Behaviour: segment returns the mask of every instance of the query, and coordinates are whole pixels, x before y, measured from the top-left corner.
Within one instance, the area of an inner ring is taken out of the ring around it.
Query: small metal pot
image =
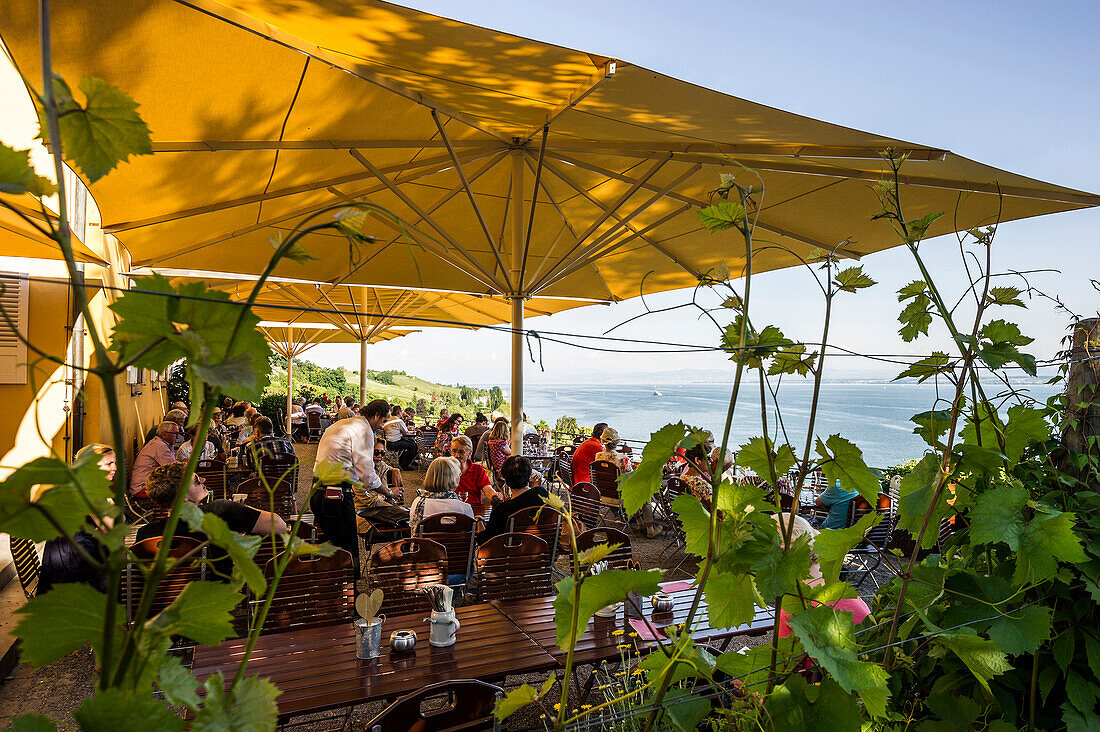
[[[674,604],[672,597],[666,593],[658,592],[651,597],[651,602],[654,612],[662,613],[663,612],[672,612]]]
[[[390,644],[393,651],[398,652],[405,652],[412,651],[415,647],[417,639],[416,632],[409,630],[395,630],[390,637]]]

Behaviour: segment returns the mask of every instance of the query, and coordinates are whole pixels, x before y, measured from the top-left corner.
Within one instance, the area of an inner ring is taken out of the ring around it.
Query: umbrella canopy
[[[37,203],[29,194],[7,198],[6,202],[16,208],[19,213],[0,206],[0,256],[19,257],[59,260],[63,259],[61,252],[54,240],[44,235],[20,215],[21,213],[45,229],[49,228],[43,218]],[[71,240],[75,257],[78,261],[108,266],[104,260],[89,249],[74,233]]]
[[[889,226],[870,220],[881,208],[869,185],[883,174],[879,152],[889,147],[908,156],[900,191],[910,216],[952,210],[930,227],[929,237],[989,223],[1097,205],[1099,197],[982,165],[950,152],[822,122],[696,86],[614,59],[513,36],[374,0],[298,0],[292,3],[246,0],[56,0],[51,4],[55,71],[72,81],[88,74],[103,77],[135,97],[153,133],[153,155],[134,158],[90,187],[104,215],[104,228],[128,247],[135,265],[259,273],[271,254],[270,239],[320,208],[364,200],[400,215],[404,225],[379,216],[368,227],[380,240],[352,251],[341,236],[320,232],[303,243],[317,261],[279,264],[277,275],[323,281],[499,294],[513,297],[512,418],[521,412],[523,298],[534,296],[624,298],[647,292],[692,286],[707,271],[743,272],[744,247],[732,237],[712,237],[692,210],[706,204],[721,171],[756,170],[765,184],[757,226],[768,247],[753,258],[756,272],[798,264],[796,255],[820,248],[855,258],[898,243]],[[40,80],[36,0],[7,0],[0,9],[0,34],[26,78]]]

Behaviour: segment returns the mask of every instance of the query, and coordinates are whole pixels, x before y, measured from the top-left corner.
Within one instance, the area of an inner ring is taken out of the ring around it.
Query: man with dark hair
[[[349,480],[339,485],[317,488],[310,500],[310,506],[318,524],[330,542],[350,552],[358,575],[359,557],[352,482],[360,482],[365,491],[378,491],[383,483],[376,471],[373,456],[376,432],[389,414],[389,405],[386,400],[379,399],[370,402],[360,409],[360,416],[334,423],[322,435],[317,448],[316,463],[327,462],[342,466],[349,476]]]
[[[490,429],[489,418],[481,411],[477,412],[473,422],[463,433],[470,438],[472,444],[476,447],[482,435]]]
[[[337,413],[336,420],[341,420],[357,416],[353,409],[354,401],[354,397],[348,396],[343,398],[343,405]]]
[[[211,513],[225,520],[230,529],[239,533],[262,535],[287,532],[287,524],[280,516],[228,500],[216,500],[203,503],[209,494],[202,477],[193,473],[185,501],[199,506],[204,513]],[[180,461],[157,467],[146,480],[145,487],[148,497],[159,507],[169,509],[173,506],[180,488],[186,465]],[[139,529],[136,537],[139,541],[150,537],[163,535],[165,519],[148,523]],[[205,536],[187,531],[186,525],[181,522],[177,527],[176,535],[188,535],[205,541]]]
[[[533,472],[530,460],[522,456],[510,456],[504,462],[500,471],[505,484],[511,489],[512,497],[496,506],[491,513],[488,524],[484,530],[478,533],[476,542],[480,545],[493,538],[507,532],[508,519],[517,512],[529,508],[536,508],[543,505],[548,495],[547,490],[540,485],[534,488],[530,485]]]
[[[571,461],[571,465],[574,485],[581,482],[590,482],[591,478],[590,471],[590,466],[596,455],[604,449],[600,438],[604,430],[608,427],[607,423],[601,423],[596,424],[589,439],[577,446]]]
[[[259,416],[254,423],[254,430],[252,438],[244,447],[243,453],[244,459],[244,466],[251,470],[255,470],[259,461],[263,457],[273,458],[282,455],[296,455],[292,445],[286,438],[273,436],[273,424],[267,416]]]

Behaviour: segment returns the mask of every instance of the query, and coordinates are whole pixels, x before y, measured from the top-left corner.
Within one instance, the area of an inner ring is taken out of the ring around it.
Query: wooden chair
[[[273,537],[269,534],[261,536],[261,541],[253,560],[260,568],[264,568],[268,562],[283,551],[286,545],[286,539],[288,535],[277,535]],[[318,543],[322,540],[319,536],[319,530],[311,523],[303,520],[299,525],[297,536],[311,543]],[[294,522],[287,522],[292,530]]]
[[[522,533],[540,537],[547,545],[550,555],[550,566],[556,561],[561,533],[561,515],[548,507],[523,509],[512,514],[508,521],[508,531],[512,533]]]
[[[477,557],[478,594],[480,603],[495,600],[515,600],[548,596],[555,593],[551,577],[550,550],[545,541],[536,535],[520,533],[506,533],[493,538],[478,548]]]
[[[296,490],[299,482],[299,461],[296,455],[284,454],[277,455],[261,455],[259,459],[258,473],[272,483],[285,481]]]
[[[686,536],[680,523],[678,514],[673,508],[672,504],[680,495],[691,495],[690,487],[682,478],[672,477],[666,480],[657,496],[659,505],[667,520],[672,536],[670,540],[662,550],[662,554],[674,546],[683,546]]]
[[[443,545],[429,539],[413,538],[395,541],[377,548],[372,552],[368,572],[368,587],[384,589],[384,600],[380,611],[390,616],[430,611],[431,607],[426,595],[419,590],[437,584],[446,584],[447,553]]]
[[[562,485],[566,489],[573,487],[572,458],[576,448],[575,446],[561,446],[556,449],[554,455],[553,467],[551,473],[552,478]]]
[[[864,582],[870,579],[875,588],[879,588],[879,583],[873,572],[882,564],[884,553],[888,548],[893,535],[895,513],[892,500],[888,494],[879,492],[875,507],[860,495],[855,497],[849,502],[847,526],[852,526],[864,516],[874,511],[882,515],[882,520],[865,535],[863,540],[848,552],[859,565],[859,569],[843,573],[850,577],[859,577],[854,586],[860,588]]]
[[[9,536],[10,550],[17,575],[26,598],[31,599],[36,596],[38,587],[41,566],[34,542],[28,539]]]
[[[194,538],[185,536],[174,536],[169,553],[170,558],[179,559],[187,555],[191,556],[171,569],[158,585],[151,606],[151,616],[159,613],[174,601],[190,582],[204,580],[214,573],[209,571],[206,563],[197,560],[206,559],[206,549],[196,552],[202,542]],[[142,567],[131,561],[125,569],[120,590],[120,601],[125,605],[127,622],[131,622],[145,587],[145,577]],[[130,550],[142,565],[150,565],[165,538],[156,536],[135,543]]]
[[[224,461],[216,460],[200,460],[197,465],[196,474],[204,478],[206,488],[214,499],[227,499],[231,498],[227,476],[227,467]]]
[[[623,511],[621,497],[617,484],[620,473],[619,467],[610,461],[596,460],[591,463],[590,468],[591,481],[600,493],[603,505],[614,509],[622,522],[626,524],[627,518]]]
[[[274,512],[285,519],[297,513],[295,498],[295,485],[288,481],[268,482],[274,490],[274,497],[269,491],[268,485],[260,478],[250,478],[243,481],[237,486],[236,493],[247,495],[243,503],[254,508],[267,511],[272,509],[272,499],[274,499]]]
[[[599,544],[620,545],[605,558],[610,567],[616,569],[628,569],[627,564],[632,558],[631,540],[628,534],[612,528],[602,527],[587,530],[578,535],[576,540],[578,552],[583,552]]]
[[[569,499],[570,510],[585,526],[594,528],[602,523],[604,510],[600,493],[591,482],[580,482],[570,488]]]
[[[534,456],[542,455],[542,441],[538,434],[525,434],[522,438],[522,454],[529,457]]]
[[[476,544],[475,540],[477,529],[475,520],[465,514],[453,513],[442,513],[429,516],[419,523],[417,533],[418,537],[434,541],[445,547],[447,555],[447,578],[459,575],[465,578],[457,584],[465,586],[467,577],[471,574]]]
[[[338,550],[330,557],[305,555],[291,558],[277,586],[262,632],[282,632],[342,623],[351,623],[355,618],[355,577],[351,554],[344,550]],[[275,576],[275,558],[266,563],[265,575],[269,580]],[[264,600],[260,597],[252,600],[253,613],[258,612]]]
[[[321,415],[316,412],[306,412],[307,433],[306,442],[319,441],[322,435],[324,429],[321,420]]]
[[[493,708],[503,693],[502,688],[477,680],[455,680],[435,683],[399,698],[367,723],[365,732],[387,732],[391,730],[408,730],[418,732],[442,732],[446,730],[467,732],[499,730],[499,724],[493,715]]]

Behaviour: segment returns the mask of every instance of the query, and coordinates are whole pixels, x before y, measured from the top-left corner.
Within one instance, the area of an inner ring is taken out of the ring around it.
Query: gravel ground
[[[94,662],[89,649],[82,649],[71,654],[48,667],[37,669],[21,663],[0,687],[0,726],[8,726],[13,716],[30,712],[43,714],[63,723],[73,724],[71,711],[94,692],[95,676]],[[696,565],[677,547],[669,547],[668,537],[659,537],[652,540],[634,535],[632,539],[632,553],[643,568],[665,568],[669,579],[679,579],[694,576]],[[504,727],[509,730],[542,729],[538,710],[530,708],[515,714]],[[385,706],[380,702],[354,707],[350,712],[351,729],[361,728]],[[341,725],[343,714],[335,718],[330,714],[297,720],[306,723],[296,728],[308,731],[330,730]],[[403,474],[405,485],[405,503],[410,505],[423,478],[423,472],[408,471]],[[538,686],[547,678],[542,674],[509,677],[504,684],[507,690],[526,682]],[[735,639],[727,650],[736,650],[741,647],[759,645],[770,642],[771,633],[760,636]],[[311,466],[316,452],[316,445],[295,445],[304,469]],[[299,480],[299,506],[308,492],[312,470],[302,469]],[[578,672],[582,684],[591,672],[591,667],[581,667]],[[570,692],[570,707],[581,704],[574,687]],[[875,576],[881,581],[889,580],[889,572],[881,569]],[[365,579],[358,582],[360,591],[367,589]],[[364,550],[360,557],[365,566],[367,555]],[[560,686],[553,693],[555,699],[560,692]]]

